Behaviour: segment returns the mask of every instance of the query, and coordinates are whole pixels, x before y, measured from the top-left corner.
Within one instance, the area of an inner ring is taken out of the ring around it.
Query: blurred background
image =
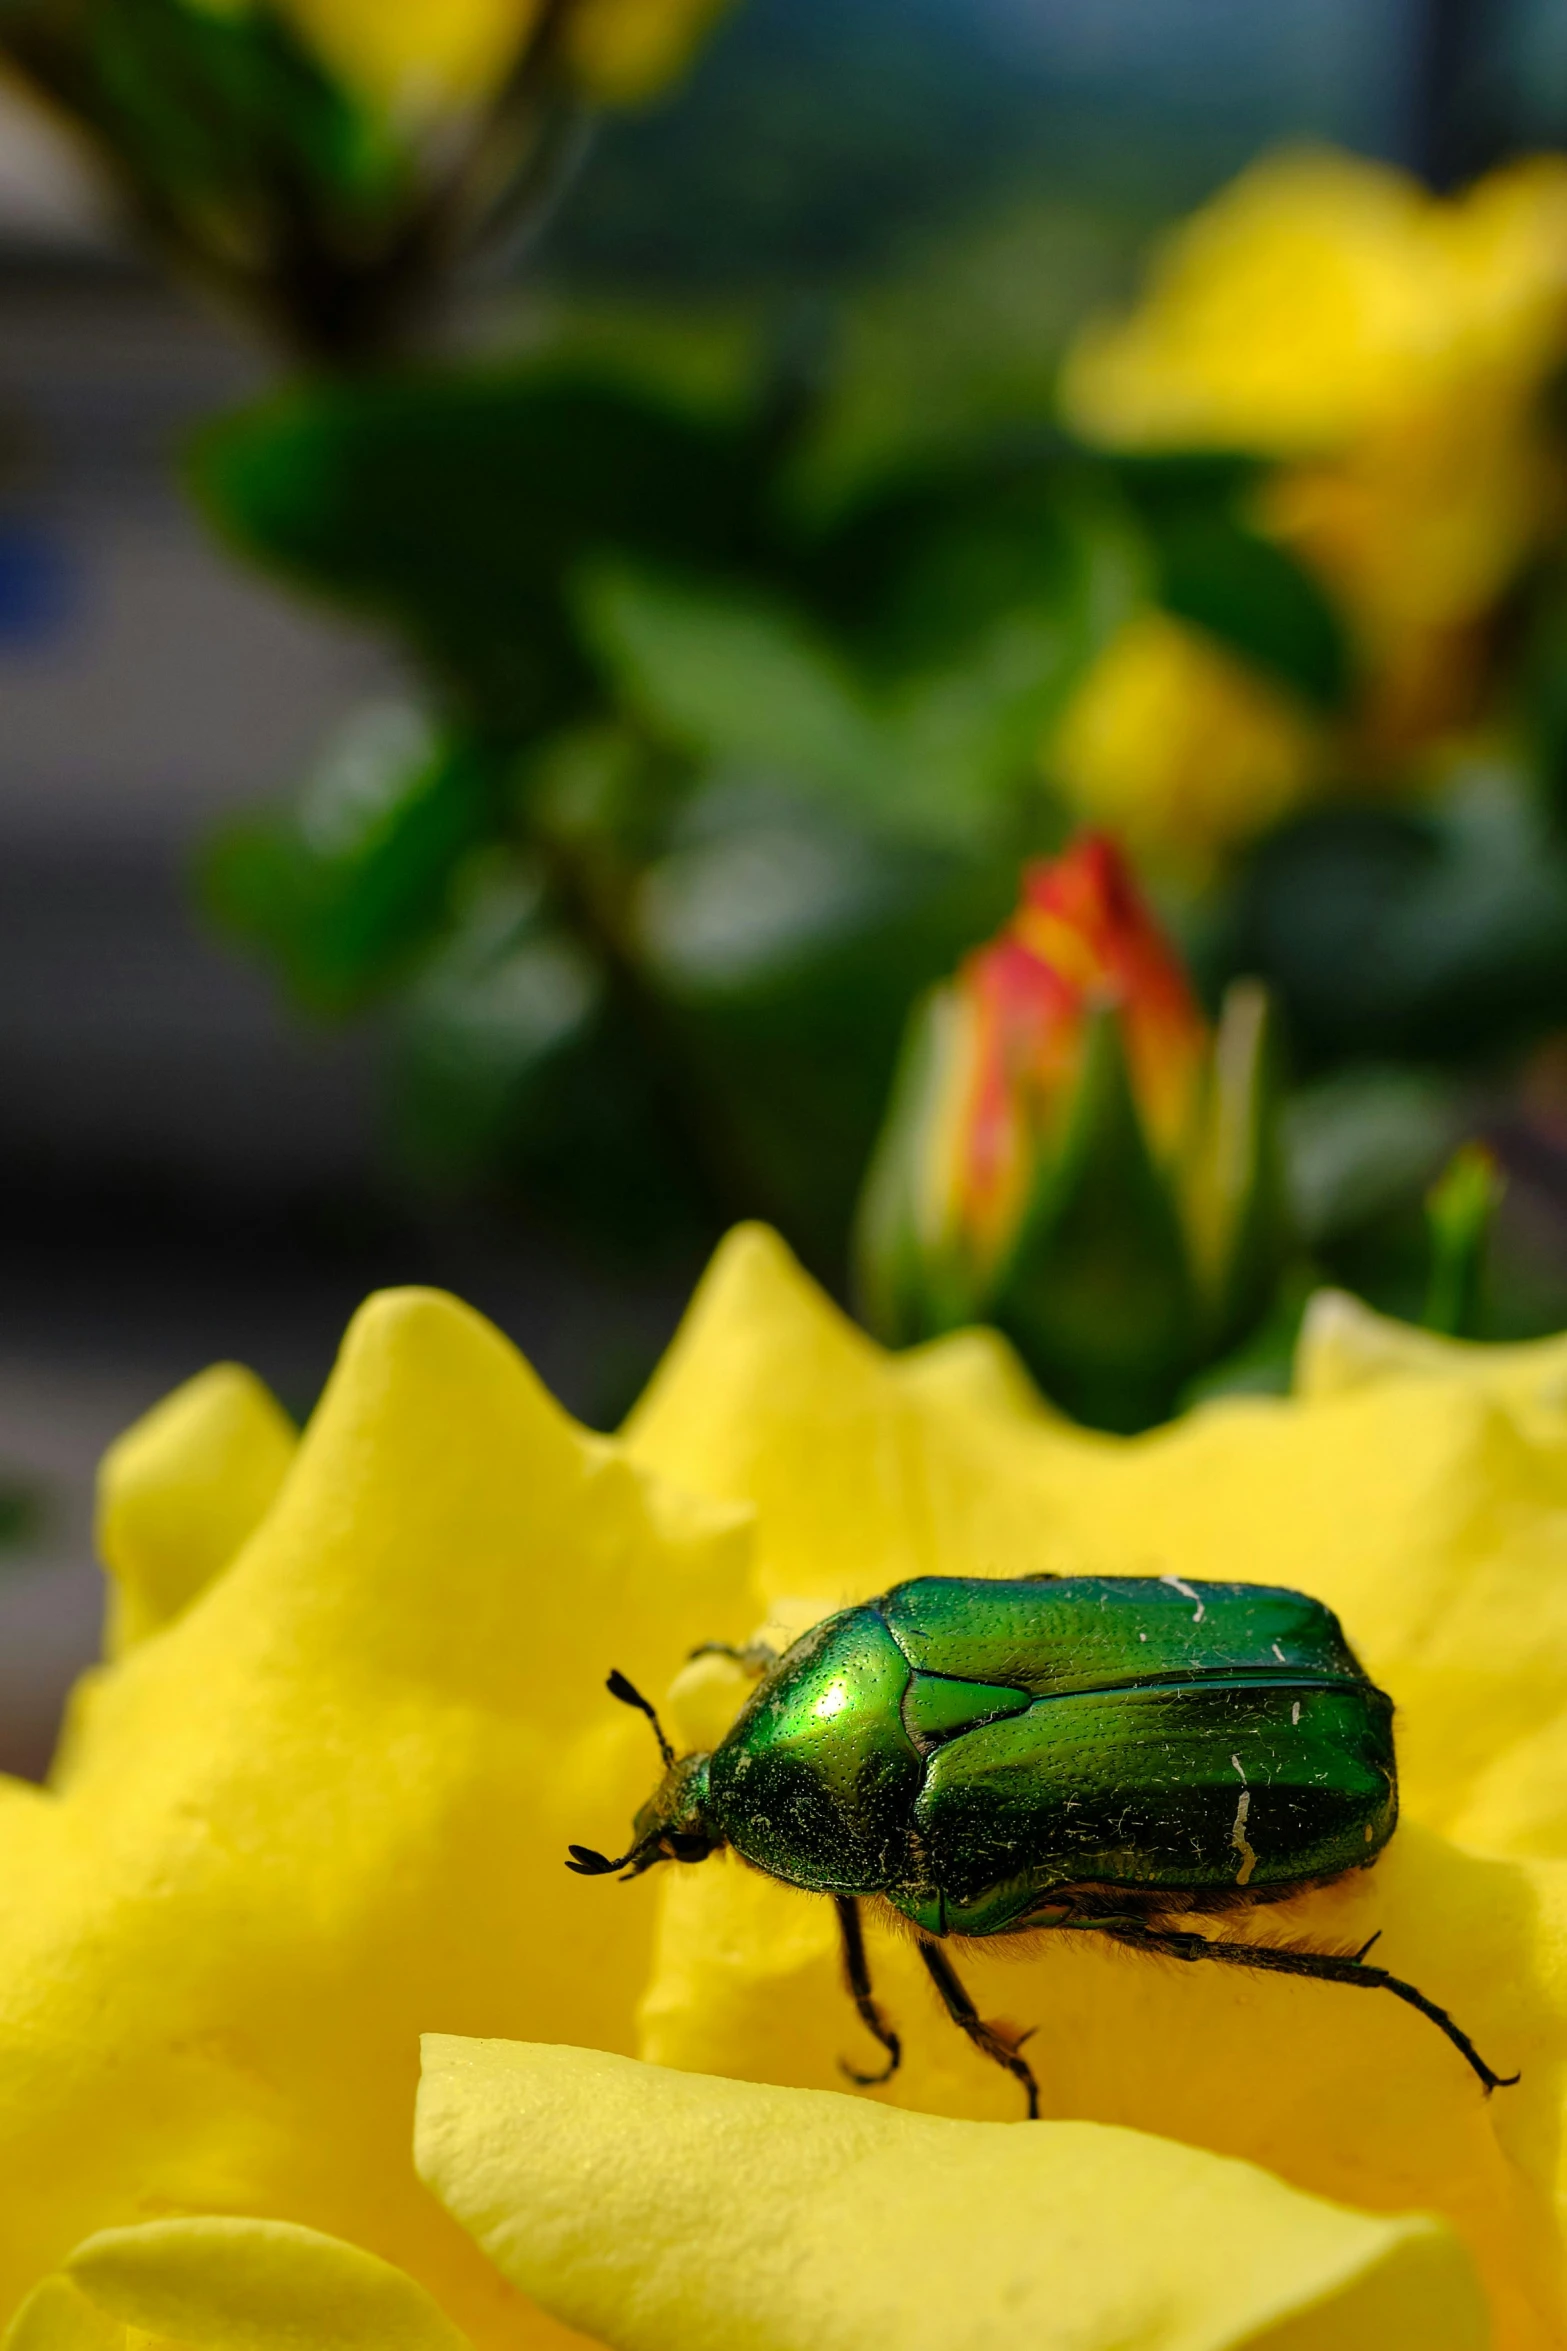
[[[367,9],[355,0],[0,0],[0,1768],[41,1770],[66,1684],[97,1646],[90,1477],[105,1442],[181,1378],[238,1356],[306,1413],[354,1304],[381,1282],[442,1282],[499,1320],[574,1411],[612,1427],[656,1357],[715,1234],[739,1214],[767,1215],[832,1288],[899,1341],[978,1315],[1007,1327],[1056,1401],[1106,1425],[1141,1426],[1218,1385],[1279,1385],[1299,1300],[1322,1277],[1440,1329],[1525,1336],[1567,1323],[1567,504],[1558,459],[1567,300],[1567,12],[1537,0],[951,0],[604,0]],[[1049,869],[1086,822],[1114,837],[1126,870]],[[1011,1091],[1008,1125],[950,1155],[989,1073]],[[1094,1354],[1107,1299],[1127,1344]]]

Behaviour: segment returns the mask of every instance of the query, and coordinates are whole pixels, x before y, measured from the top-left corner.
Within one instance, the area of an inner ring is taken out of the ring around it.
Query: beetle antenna
[[[664,1732],[655,1708],[622,1673],[614,1669],[607,1678],[606,1687],[610,1694],[620,1702],[645,1714],[652,1726],[658,1743],[662,1761],[667,1769],[675,1762],[675,1752]]]
[[[566,1866],[575,1873],[587,1876],[598,1876],[615,1873],[629,1860],[630,1854],[613,1860],[595,1850],[579,1844],[569,1844]]]
[[[576,1874],[592,1877],[616,1874],[626,1869],[632,1877],[642,1874],[662,1857],[657,1836],[643,1839],[623,1856],[612,1859],[593,1849],[577,1844],[569,1844],[566,1867]]]

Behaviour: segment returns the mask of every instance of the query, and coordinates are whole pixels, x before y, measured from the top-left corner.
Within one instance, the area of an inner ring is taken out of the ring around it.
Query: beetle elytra
[[[760,1679],[735,1721],[713,1750],[676,1758],[649,1703],[617,1672],[607,1687],[651,1718],[666,1770],[618,1860],[572,1845],[568,1865],[582,1875],[639,1874],[661,1860],[698,1862],[725,1845],[763,1873],[835,1900],[848,1990],[887,2062],[862,2084],[890,2079],[902,2052],[870,1984],[859,1903],[877,1897],[912,1922],[922,1960],[953,2022],[1024,2087],[1031,2117],[1038,2112],[1036,2083],[1016,2035],[981,2018],[949,1957],[948,1940],[1048,1929],[1094,1933],[1136,1950],[1388,1991],[1436,2023],[1489,2091],[1505,2085],[1450,2016],[1415,1987],[1355,1954],[1317,1952],[1208,1934],[1177,1920],[1247,1911],[1373,1864],[1397,1825],[1391,1701],[1365,1676],[1331,1611],[1284,1588],[1165,1578],[916,1579],[822,1621],[783,1653],[732,1650]]]

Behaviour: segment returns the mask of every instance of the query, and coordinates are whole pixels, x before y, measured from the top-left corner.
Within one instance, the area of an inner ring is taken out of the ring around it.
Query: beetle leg
[[[1010,2072],[1023,2086],[1028,2100],[1028,2118],[1038,2119],[1038,2090],[1032,2070],[1020,2053],[1020,2044],[1010,2040],[997,2026],[982,2020],[969,1994],[945,1953],[934,1942],[919,1940],[919,1953],[952,2019],[981,2052]]]
[[[1495,2074],[1454,2019],[1415,1987],[1382,1968],[1363,1964],[1364,1951],[1354,1956],[1312,1953],[1284,1947],[1215,1940],[1193,1932],[1157,1929],[1135,1922],[1083,1921],[1077,1923],[1104,1933],[1130,1947],[1185,1960],[1208,1959],[1258,1970],[1288,1973],[1362,1988],[1386,1990],[1435,2023],[1469,2064],[1488,2094],[1497,2087],[1513,2086],[1521,2076],[1502,2077]]]
[[[863,1932],[858,1902],[853,1896],[834,1896],[840,1930],[846,1983],[863,2024],[887,2052],[888,2062],[879,2073],[861,2073],[840,2058],[840,2070],[858,2086],[875,2086],[889,2081],[901,2062],[901,2041],[896,2031],[888,2024],[873,1994],[864,1943]]]

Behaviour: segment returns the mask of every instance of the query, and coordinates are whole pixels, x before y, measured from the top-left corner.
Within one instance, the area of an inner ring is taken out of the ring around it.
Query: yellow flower
[[[1118,446],[1243,448],[1291,458],[1325,456],[1398,419],[1434,392],[1468,393],[1486,373],[1536,381],[1562,347],[1567,268],[1561,242],[1567,211],[1567,158],[1548,157],[1508,166],[1455,200],[1435,197],[1393,168],[1329,151],[1292,150],[1261,159],[1176,231],[1157,256],[1147,297],[1130,318],[1092,322],[1068,357],[1063,402],[1078,430]]]
[[[1066,708],[1046,752],[1046,766],[1078,813],[1109,828],[1151,860],[1201,877],[1217,854],[1266,830],[1307,796],[1322,766],[1322,734],[1301,707],[1202,632],[1158,611],[1147,611],[1126,623],[1093,664]]]
[[[997,2346],[1024,2333],[1097,2351],[1479,2351],[1481,2279],[1495,2351],[1543,2351],[1563,2340],[1561,2091],[1567,2020],[1567,1341],[1508,1351],[1435,1345],[1330,1299],[1309,1323],[1296,1399],[1229,1401],[1135,1441],[1092,1436],[1044,1413],[1001,1342],[974,1332],[891,1358],[844,1321],[766,1233],[728,1243],[621,1439],[578,1430],[481,1319],[433,1293],[393,1293],[366,1308],[299,1447],[244,1374],[209,1374],[113,1451],[102,1522],[119,1594],[119,1654],[81,1690],[54,1787],[0,1784],[0,2312],[17,2312],[5,2351],[453,2351],[566,2343],[572,2327],[629,2351],[830,2351],[880,2340]],[[1453,2011],[1493,2064],[1524,2079],[1489,2100],[1431,2024],[1378,1993],[1150,1961],[1069,1937],[960,1955],[982,2009],[1030,2024],[1047,2121],[1016,2129],[1017,2090],[939,2017],[907,1943],[871,1933],[878,1992],[907,2039],[905,2070],[871,2095],[845,2095],[837,2060],[866,2054],[837,1974],[830,1906],[718,1859],[622,1887],[567,1876],[568,1838],[616,1849],[657,1768],[646,1726],[602,1694],[611,1665],[670,1698],[670,1722],[692,1743],[719,1735],[748,1686],[727,1659],[680,1663],[697,1639],[795,1627],[910,1574],[1047,1570],[1278,1580],[1320,1595],[1398,1703],[1405,1821],[1376,1870],[1272,1910],[1255,1931],[1352,1949],[1380,1929],[1378,1957]],[[415,2173],[411,2143],[419,2032],[431,2043]]]
[[[1288,152],[1257,163],[1175,233],[1156,261],[1145,303],[1125,320],[1092,323],[1069,358],[1062,390],[1068,417],[1088,438],[1123,447],[1223,446],[1288,461],[1261,499],[1258,517],[1312,566],[1347,605],[1372,674],[1371,736],[1395,747],[1464,715],[1480,666],[1474,629],[1561,517],[1561,469],[1540,409],[1542,388],[1567,349],[1567,159],[1553,156],[1508,166],[1457,199],[1435,198],[1391,168],[1327,152]]]
[[[272,0],[340,77],[376,104],[417,111],[483,101],[499,87],[540,21],[543,0]],[[569,0],[563,43],[567,63],[586,95],[608,104],[638,103],[675,77],[726,0]],[[198,0],[226,14],[255,6],[259,0]]]

